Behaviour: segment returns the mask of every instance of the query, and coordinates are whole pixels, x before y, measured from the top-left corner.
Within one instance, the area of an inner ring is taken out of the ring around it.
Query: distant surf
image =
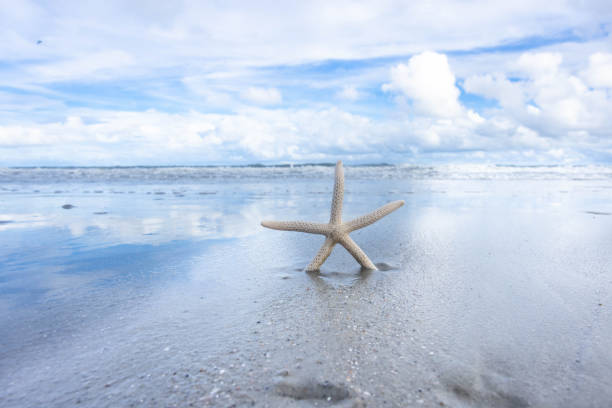
[[[334,163],[304,163],[300,164],[257,164],[226,166],[217,165],[201,166],[122,166],[100,167],[20,167],[0,168],[0,183],[51,183],[71,181],[78,182],[145,182],[166,183],[183,182],[190,183],[212,179],[267,179],[291,177],[313,179],[328,178],[333,171]],[[375,163],[367,164],[346,165],[350,170],[346,177],[368,180],[380,178],[402,180],[580,180],[612,180],[612,166],[594,165],[528,165],[524,166],[497,164],[422,165]]]

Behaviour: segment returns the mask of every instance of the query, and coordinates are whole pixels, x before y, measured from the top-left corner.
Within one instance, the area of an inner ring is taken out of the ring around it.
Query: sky
[[[226,1],[0,1],[0,166],[114,165],[186,165],[329,162],[341,159],[348,163],[612,164],[612,1],[552,1],[514,0],[510,2],[472,1]]]

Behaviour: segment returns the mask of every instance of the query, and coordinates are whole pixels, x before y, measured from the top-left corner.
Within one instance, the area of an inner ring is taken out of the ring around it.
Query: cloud
[[[425,4],[391,0],[290,3],[258,2],[179,2],[170,6],[160,3],[143,5],[139,2],[58,2],[46,4],[26,0],[11,4],[0,16],[0,56],[0,145],[2,165],[47,163],[156,164],[333,159],[339,153],[361,160],[402,161],[430,158],[500,160],[591,160],[612,158],[611,133],[612,58],[609,32],[612,10],[609,2],[587,1],[580,4],[559,0],[544,3],[520,0],[497,5],[486,1],[462,2],[438,0]]]
[[[34,82],[70,81],[91,80],[101,80],[115,78],[118,72],[123,72],[127,68],[135,65],[135,59],[129,54],[120,50],[107,50],[74,57],[63,60],[31,66],[29,70]]]
[[[583,72],[583,76],[588,85],[595,88],[612,88],[612,53],[596,52],[589,57],[589,67]]]
[[[441,117],[453,117],[462,113],[462,108],[458,100],[460,92],[455,83],[455,76],[451,70],[446,55],[433,52],[425,52],[412,57],[407,64],[399,64],[391,69],[391,82],[383,85],[382,90],[387,91],[399,91],[411,101],[414,109],[417,114]]]
[[[271,105],[280,104],[282,101],[282,97],[281,93],[278,89],[274,88],[249,87],[241,94],[242,98],[250,102],[261,105]]]
[[[523,53],[505,67],[506,71],[467,76],[461,83],[466,93],[481,96],[496,103],[478,113],[462,104],[459,98],[460,90],[455,84],[455,77],[444,55],[430,52],[414,55],[407,63],[395,65],[390,72],[391,81],[383,85],[383,91],[400,93],[411,111],[404,125],[405,131],[414,136],[413,144],[422,152],[447,152],[472,151],[487,152],[486,157],[499,157],[505,155],[515,160],[522,155],[525,159],[561,161],[576,160],[609,154],[612,141],[609,136],[612,125],[612,96],[607,89],[608,56],[599,52],[591,55],[587,66],[565,65],[562,53],[546,52],[537,53],[531,52]]]
[[[355,87],[356,86],[346,85],[348,86],[344,86],[341,90],[336,93],[336,96],[341,99],[349,101],[356,101],[360,97],[359,93]]]
[[[522,87],[512,82],[502,73],[493,73],[495,74],[472,75],[465,79],[463,83],[463,87],[466,92],[480,95],[489,99],[496,100],[503,108],[511,111],[522,108],[525,102],[525,96]]]
[[[189,76],[182,78],[181,82],[189,91],[195,94],[198,99],[203,99],[205,104],[209,106],[220,107],[231,107],[236,105],[236,101],[233,95],[235,92],[231,89],[227,89],[227,87],[221,87],[213,80],[209,78],[200,76]]]
[[[596,58],[591,58],[581,66],[571,69],[566,66],[562,55],[547,53],[523,53],[508,71],[466,77],[462,85],[467,94],[477,94],[494,101],[495,105],[477,112],[461,103],[455,77],[445,55],[427,52],[412,57],[407,63],[394,65],[388,72],[389,80],[383,87],[386,91],[402,95],[412,108],[409,114],[398,114],[384,118],[373,118],[366,114],[356,114],[333,106],[301,109],[239,106],[229,113],[210,113],[195,111],[169,113],[153,109],[142,112],[75,108],[62,120],[0,125],[0,151],[4,157],[12,157],[10,164],[173,164],[238,163],[264,161],[309,161],[332,160],[340,155],[367,161],[407,161],[439,157],[475,160],[561,161],[600,157],[612,157],[612,141],[610,137],[612,97],[605,86],[593,88],[586,83],[593,68],[602,63]],[[278,100],[273,88],[256,88],[260,103]],[[190,84],[205,93],[206,83],[196,81]],[[20,151],[18,157],[9,152]],[[395,108],[402,112],[402,104]]]
[[[560,53],[525,53],[519,57],[513,69],[515,74],[520,76],[511,79],[504,73],[469,76],[464,83],[464,89],[469,93],[478,94],[498,101],[499,108],[489,109],[487,122],[505,123],[515,130],[511,140],[514,144],[541,150],[547,149],[552,156],[558,158],[561,153],[582,152],[596,155],[595,151],[608,152],[611,144],[610,133],[612,126],[612,95],[608,92],[605,72],[607,61],[604,55],[597,53],[590,56],[587,67],[578,67],[573,70],[563,65],[563,57]]]
[[[557,53],[542,52],[540,53],[525,53],[520,56],[516,65],[519,71],[524,73],[533,78],[538,78],[538,79],[550,77],[556,75],[563,58],[561,54]]]
[[[73,61],[78,65],[105,52],[121,52],[133,59],[144,73],[151,73],[171,67],[186,75],[203,69],[290,65],[334,59],[362,59],[419,53],[429,49],[450,51],[490,47],[530,38],[554,38],[566,33],[583,33],[587,37],[598,33],[612,20],[612,8],[604,2],[588,1],[577,4],[561,0],[547,2],[515,1],[500,5],[481,0],[467,3],[448,0],[437,0],[426,5],[395,0],[375,2],[355,1],[328,2],[323,0],[300,3],[253,2],[247,1],[219,2],[178,2],[171,7],[159,2],[83,2],[71,1],[45,4],[24,0],[4,8],[0,21],[0,33],[5,40],[0,45],[0,54],[5,62],[25,64],[16,68],[21,73],[28,71]],[[122,77],[123,68],[117,67],[115,78]],[[42,45],[35,45],[38,39],[43,39]],[[130,73],[132,68],[126,65],[125,72]]]
[[[372,122],[367,118],[336,109],[318,110],[271,110],[258,108],[245,110],[236,114],[205,114],[194,112],[183,114],[170,114],[151,110],[146,112],[82,111],[80,116],[71,116],[60,122],[14,126],[0,126],[0,150],[4,154],[18,147],[24,153],[12,163],[23,164],[39,159],[47,163],[80,164],[139,164],[151,162],[166,164],[179,162],[197,164],[212,162],[235,162],[267,160],[288,160],[299,161],[333,157],[339,152],[357,152],[366,155],[376,151],[383,130],[381,126]],[[95,122],[88,119],[95,114]]]

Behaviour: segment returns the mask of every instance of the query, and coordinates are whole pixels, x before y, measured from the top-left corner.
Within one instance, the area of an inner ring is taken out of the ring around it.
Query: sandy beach
[[[612,403],[612,168],[394,167],[346,167],[345,218],[361,215],[393,200],[406,200],[406,205],[382,220],[350,235],[380,269],[366,272],[338,245],[319,273],[302,272],[324,240],[321,236],[268,230],[258,225],[262,219],[328,221],[334,166],[262,168],[4,169],[0,171],[0,403],[1,407],[129,407],[133,406],[382,407],[609,407]]]

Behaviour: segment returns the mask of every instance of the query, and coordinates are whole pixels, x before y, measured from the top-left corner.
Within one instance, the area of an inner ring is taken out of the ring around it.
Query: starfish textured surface
[[[387,204],[370,213],[345,223],[342,222],[342,208],[344,192],[344,174],[342,162],[338,160],[335,170],[335,180],[332,201],[330,220],[328,224],[300,221],[262,221],[261,225],[268,228],[289,231],[296,231],[324,235],[326,238],[324,243],[312,261],[307,267],[305,271],[315,271],[319,269],[331,253],[334,246],[338,243],[345,247],[350,254],[360,263],[363,268],[374,270],[378,269],[356,243],[350,237],[348,233],[367,226],[377,221],[405,204],[403,200],[395,201]]]

